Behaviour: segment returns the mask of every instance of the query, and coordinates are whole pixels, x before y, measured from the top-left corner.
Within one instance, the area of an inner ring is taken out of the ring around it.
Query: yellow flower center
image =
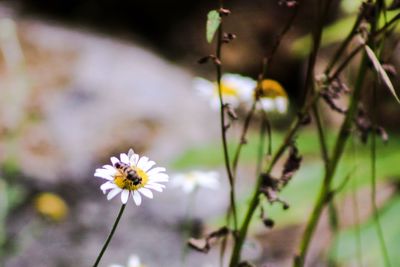
[[[258,87],[255,93],[255,97],[258,98],[271,98],[273,99],[278,97],[282,97],[287,98],[287,94],[286,92],[280,83],[274,80],[268,79],[266,79],[261,82],[261,86]]]
[[[231,84],[221,83],[221,91],[223,96],[238,96],[238,92],[236,88]],[[214,92],[217,96],[218,94],[218,86],[216,83]]]
[[[126,189],[132,191],[137,190],[140,188],[144,187],[147,183],[149,178],[146,172],[145,172],[141,169],[137,167],[131,166],[131,167],[137,174],[141,179],[139,183],[138,184],[133,181],[132,180],[127,178],[127,174],[120,171],[118,173],[114,178],[114,182],[118,187],[122,189]]]

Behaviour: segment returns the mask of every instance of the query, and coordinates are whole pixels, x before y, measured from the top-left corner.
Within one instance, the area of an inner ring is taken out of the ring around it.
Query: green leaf
[[[393,85],[385,70],[383,68],[375,54],[373,50],[367,45],[366,44],[365,49],[367,54],[369,58],[377,72],[380,77],[385,84],[393,95],[399,104],[400,102],[400,100],[397,95]]]
[[[216,10],[212,10],[208,13],[207,17],[206,34],[207,42],[210,43],[211,43],[216,32],[221,22],[221,19],[219,14]]]

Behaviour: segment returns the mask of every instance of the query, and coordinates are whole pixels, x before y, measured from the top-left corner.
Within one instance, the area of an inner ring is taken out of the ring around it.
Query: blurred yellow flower
[[[228,103],[235,108],[239,106],[241,102],[246,102],[251,100],[251,95],[253,91],[257,84],[257,82],[251,78],[243,76],[238,74],[227,73],[221,76],[221,91],[224,102]],[[219,93],[219,89],[216,82],[212,82],[202,78],[196,77],[193,82],[193,86],[198,93],[204,97],[210,99],[210,104],[213,109],[220,109]]]
[[[261,86],[257,87],[254,97],[261,103],[262,108],[266,111],[276,111],[280,113],[286,113],[288,105],[288,98],[287,94],[282,85],[278,82],[274,80],[270,79],[265,79],[261,82]]]
[[[35,208],[38,213],[43,216],[57,222],[61,221],[67,216],[68,212],[68,207],[66,203],[61,197],[56,194],[48,192],[43,192],[45,193],[40,193],[35,199]]]

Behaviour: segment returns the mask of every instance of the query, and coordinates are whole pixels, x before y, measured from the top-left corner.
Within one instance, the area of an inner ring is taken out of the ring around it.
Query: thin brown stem
[[[235,232],[237,228],[237,215],[235,199],[235,188],[234,179],[231,168],[230,163],[228,147],[227,142],[226,132],[227,130],[225,118],[225,103],[223,102],[222,91],[221,76],[222,78],[222,69],[221,64],[215,64],[216,68],[218,89],[219,98],[220,106],[220,113],[221,135],[223,147],[224,160],[229,182],[230,186],[230,204],[232,212],[233,218],[234,228]],[[216,56],[220,63],[221,61],[221,56],[223,31],[223,27],[222,16],[221,19],[221,23],[218,29],[217,35]],[[222,0],[221,2],[221,9],[222,7]]]
[[[256,107],[256,101],[254,100],[252,104],[252,106],[245,119],[239,143],[234,156],[232,167],[234,177],[236,177],[237,168],[240,155],[243,145],[247,143],[246,137],[249,127],[251,121],[253,117]]]

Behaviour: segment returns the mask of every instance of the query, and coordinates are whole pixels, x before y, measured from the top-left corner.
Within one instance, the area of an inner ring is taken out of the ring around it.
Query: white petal
[[[103,184],[100,187],[100,188],[103,192],[104,194],[106,190],[112,189],[117,187],[114,183],[110,182],[107,182]]]
[[[96,177],[98,177],[109,180],[113,180],[113,177],[111,175],[103,173],[96,172],[94,175]]]
[[[147,172],[148,175],[150,176],[154,174],[160,173],[161,172],[166,171],[166,169],[162,167],[157,167],[155,168],[154,168]]]
[[[118,158],[114,157],[110,157],[112,158],[110,159],[113,165],[114,165],[118,162],[119,162]]]
[[[130,164],[129,158],[128,157],[125,153],[121,153],[120,156],[121,162],[125,163],[126,164]]]
[[[128,263],[127,267],[140,267],[141,265],[141,263],[139,257],[136,255],[131,255],[128,261]]]
[[[260,100],[262,108],[266,111],[273,111],[275,108],[275,104],[273,100],[269,98],[263,98]]]
[[[139,192],[145,196],[151,199],[153,198],[153,194],[152,194],[151,190],[145,188],[142,188],[138,189]]]
[[[121,194],[121,200],[123,204],[126,204],[129,196],[129,190],[124,189]]]
[[[194,189],[196,185],[195,183],[186,183],[184,184],[183,184],[182,188],[185,193],[189,193],[193,192]]]
[[[133,149],[131,147],[128,152],[128,154],[127,154],[129,159],[135,154]]]
[[[133,166],[137,166],[138,161],[139,159],[139,155],[137,154],[133,154],[130,158],[130,165]]]
[[[167,174],[161,173],[162,174],[158,174],[150,176],[149,177],[149,181],[158,182],[168,182],[169,178]]]
[[[149,161],[143,166],[142,170],[146,172],[157,163],[153,162],[155,161]]]
[[[141,169],[144,169],[144,166],[145,168],[149,159],[149,158],[144,156],[140,158],[137,164],[137,167]]]
[[[115,168],[113,166],[109,165],[103,165],[103,168],[107,170],[111,173],[113,174],[117,172]]]
[[[162,184],[155,182],[150,181],[145,185],[154,185],[159,186],[163,188],[167,187],[163,184]]]
[[[280,113],[285,113],[287,111],[287,107],[288,103],[287,99],[283,97],[277,97],[275,101],[277,111]]]
[[[114,174],[115,170],[112,171],[108,169],[96,169],[96,172],[94,173],[103,174],[110,175]]]
[[[122,189],[118,187],[116,188],[115,188],[108,193],[107,198],[109,200],[110,200],[116,196],[116,195],[122,191]]]
[[[213,93],[213,92],[215,85],[211,82],[205,79],[198,77],[197,77],[193,79],[193,87],[199,94],[204,96],[207,97],[211,96]]]
[[[141,196],[137,191],[133,191],[133,192],[132,196],[134,201],[137,206],[140,206],[142,200]]]
[[[164,187],[161,186],[163,185],[155,184],[146,184],[145,187],[146,188],[152,189],[159,192],[162,192]]]

